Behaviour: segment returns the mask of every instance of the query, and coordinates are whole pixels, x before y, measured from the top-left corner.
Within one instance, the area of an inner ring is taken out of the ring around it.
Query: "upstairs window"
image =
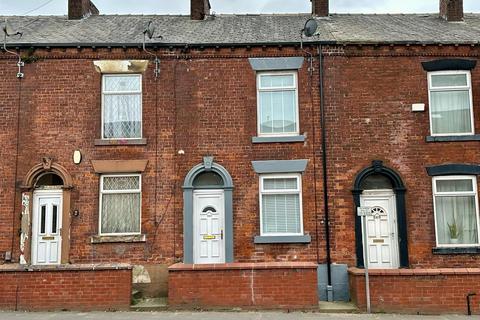
[[[260,73],[257,75],[258,103],[258,132],[259,136],[291,136],[299,134],[298,107],[297,76],[297,72],[273,72],[271,73]]]
[[[476,246],[480,245],[479,236],[478,204],[477,189],[477,181],[475,176],[445,176],[433,178],[433,188],[436,229],[437,245],[455,247]]]
[[[262,175],[260,178],[260,186],[261,236],[303,235],[302,207],[301,190],[301,174],[286,174],[284,175]]]
[[[102,92],[102,139],[137,139],[142,137],[142,92],[141,75],[134,74],[130,75],[122,74],[124,75],[103,75]]]
[[[440,71],[438,72],[430,72],[428,75],[430,110],[430,126],[432,136],[465,135],[470,135],[474,134],[472,99],[471,82],[471,76],[469,71]]]

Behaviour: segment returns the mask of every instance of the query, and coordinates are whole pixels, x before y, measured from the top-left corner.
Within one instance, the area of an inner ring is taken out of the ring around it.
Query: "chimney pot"
[[[204,20],[206,16],[210,14],[211,5],[210,4],[209,0],[191,0],[191,20]]]
[[[87,17],[91,15],[98,15],[99,11],[93,3],[89,0],[68,0],[68,19],[71,20],[78,20]]]
[[[446,20],[446,21],[453,22],[463,21],[464,16],[463,5],[463,0],[440,0],[440,17]]]
[[[329,14],[329,0],[311,0],[312,4],[312,13],[314,16],[323,17],[327,17]]]

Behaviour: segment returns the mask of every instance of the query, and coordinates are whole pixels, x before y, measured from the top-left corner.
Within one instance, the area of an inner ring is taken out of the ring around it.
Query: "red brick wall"
[[[398,172],[406,187],[406,211],[410,267],[417,268],[478,267],[480,259],[479,255],[434,255],[431,250],[436,246],[431,177],[427,176],[426,167],[449,163],[480,163],[479,141],[426,143],[425,138],[430,135],[429,126],[427,72],[423,70],[421,62],[450,57],[474,59],[478,49],[425,46],[360,47],[348,46],[338,51],[332,50],[332,54],[325,59],[325,74],[327,122],[328,162],[333,255],[333,262],[356,265],[355,242],[355,211],[352,190],[356,176],[362,169],[371,166],[372,160],[384,160],[384,165]],[[480,68],[472,69],[473,106],[476,132],[480,130]],[[411,112],[412,103],[426,103],[425,112]]]
[[[14,185],[20,185],[27,171],[45,156],[52,157],[69,171],[73,178],[72,209],[79,209],[79,217],[72,218],[70,262],[77,263],[124,261],[138,264],[155,263],[170,264],[183,258],[183,204],[181,184],[188,171],[206,155],[211,155],[231,173],[235,185],[233,197],[235,259],[239,262],[290,261],[317,261],[317,243],[319,263],[325,263],[325,237],[323,219],[319,105],[318,90],[318,61],[314,63],[314,73],[310,78],[307,60],[299,72],[300,132],[306,135],[306,143],[266,144],[251,144],[251,138],[256,135],[256,93],[255,74],[248,62],[248,57],[302,55],[301,50],[292,48],[225,49],[189,50],[176,59],[173,52],[159,51],[162,72],[156,83],[151,63],[143,78],[143,131],[147,146],[94,146],[94,140],[100,137],[101,75],[94,70],[93,61],[99,59],[123,59],[148,58],[136,49],[96,49],[37,50],[32,53],[42,59],[26,65],[21,91],[18,174],[15,178],[16,115],[19,99],[14,59],[0,59],[0,142],[2,146],[0,185],[0,255],[14,247],[14,259],[18,260],[20,200],[18,187],[16,212],[13,205]],[[328,162],[333,262],[355,265],[354,206],[351,191],[357,173],[377,158],[398,172],[407,186],[406,196],[410,263],[412,267],[473,267],[478,265],[478,257],[471,255],[440,256],[432,254],[435,237],[431,182],[425,171],[425,166],[452,162],[479,163],[478,142],[426,143],[425,138],[429,133],[427,77],[420,62],[443,57],[474,57],[479,54],[476,47],[391,46],[327,47],[328,55],[325,59],[325,96],[327,116]],[[289,244],[255,245],[252,238],[259,234],[258,179],[251,166],[251,160],[309,159],[303,178],[303,208],[304,230],[313,237],[310,245]],[[147,243],[90,244],[89,237],[98,233],[98,198],[99,178],[90,164],[91,159],[149,159],[147,170],[143,173],[142,214],[142,232],[146,234]],[[480,89],[480,72],[478,67],[472,71],[474,109],[477,133],[480,129]],[[77,149],[82,150],[83,162],[79,165],[72,164],[72,152]],[[427,103],[426,112],[412,113],[411,103]],[[182,148],[186,155],[177,155]],[[314,163],[317,179],[314,183]],[[318,223],[319,235],[315,234]]]
[[[466,295],[472,292],[478,295],[471,298],[472,314],[480,314],[480,269],[475,269],[432,269],[402,270],[370,270],[370,287],[372,312],[379,312],[426,313],[431,314],[450,313],[467,314]],[[366,309],[365,280],[362,269],[351,268],[350,273],[350,285],[352,300],[362,309]]]
[[[131,269],[109,270],[84,270],[71,268],[70,270],[50,271],[46,270],[24,271],[17,271],[0,269],[0,310],[6,310],[46,311],[55,310],[128,310],[130,306],[131,294]]]
[[[169,306],[174,307],[229,308],[234,307],[280,309],[297,309],[314,308],[318,306],[316,265],[312,263],[268,263],[262,264],[244,263],[246,264],[236,263],[223,265],[187,265],[179,264],[171,266],[169,270]]]
[[[8,152],[0,161],[2,188],[0,214],[0,253],[11,249],[13,239],[14,259],[18,261],[20,198],[17,192],[17,209],[13,213],[13,186],[21,184],[26,173],[45,156],[53,157],[55,161],[67,169],[73,179],[71,207],[79,210],[80,216],[72,217],[70,259],[71,263],[117,262],[122,261],[137,264],[157,263],[170,264],[183,258],[183,202],[181,185],[185,176],[192,167],[201,162],[204,155],[211,155],[231,173],[234,183],[233,197],[235,257],[237,261],[316,261],[316,211],[314,199],[313,164],[314,147],[312,126],[318,119],[318,96],[308,73],[306,61],[299,73],[300,132],[307,136],[306,143],[268,144],[253,145],[251,139],[256,133],[256,78],[246,57],[272,55],[301,55],[301,51],[291,48],[275,49],[194,50],[176,60],[169,51],[161,51],[161,75],[155,83],[152,63],[143,76],[143,135],[147,140],[147,146],[94,146],[94,140],[100,137],[101,99],[101,75],[94,70],[93,61],[99,59],[148,59],[137,49],[89,50],[35,50],[34,55],[44,58],[25,66],[21,92],[18,176],[14,179],[15,161],[16,112],[19,99],[13,61],[0,60],[0,93],[4,98],[0,103],[8,112],[0,115],[0,140]],[[251,165],[251,160],[269,160],[274,159],[310,159],[303,178],[304,230],[312,236],[312,245],[253,245],[253,237],[259,234],[258,179]],[[149,161],[143,176],[142,211],[142,233],[146,234],[147,243],[90,244],[89,238],[98,233],[98,220],[99,176],[94,172],[90,160],[145,159]],[[84,159],[80,165],[72,164],[72,154],[75,149],[81,150]],[[180,149],[186,150],[184,156],[177,155]]]

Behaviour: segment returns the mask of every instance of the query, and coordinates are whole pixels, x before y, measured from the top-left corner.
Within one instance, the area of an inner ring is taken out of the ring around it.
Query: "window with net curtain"
[[[281,175],[273,176],[269,175],[261,176],[260,180],[261,188],[260,200],[261,214],[261,235],[265,236],[286,235],[303,235],[302,211],[301,188],[301,176],[299,175]]]
[[[433,72],[429,73],[430,116],[431,124],[431,135],[465,135],[474,133],[471,88],[470,72],[466,71],[444,71],[440,72]]]
[[[437,177],[433,179],[434,199],[436,222],[437,245],[442,246],[466,246],[479,245],[479,227],[477,199],[477,181],[475,176],[450,176],[448,177]]]
[[[134,74],[128,75],[103,75],[102,96],[103,113],[102,134],[102,139],[134,139],[142,137],[142,100],[141,75]]]
[[[100,234],[106,235],[131,234],[140,234],[141,230],[140,226],[141,214],[141,175],[105,175],[101,177],[100,212]]]
[[[277,73],[259,73],[257,77],[258,99],[258,132],[259,136],[280,136],[299,135],[297,92],[297,72],[279,72]]]

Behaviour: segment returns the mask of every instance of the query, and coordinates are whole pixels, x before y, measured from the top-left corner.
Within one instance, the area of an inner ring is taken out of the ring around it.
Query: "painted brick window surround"
[[[254,238],[254,242],[258,244],[267,243],[309,243],[311,239],[310,235],[305,235],[303,228],[302,185],[302,172],[305,171],[308,160],[269,160],[267,161],[252,161],[252,165],[256,173],[259,173],[259,211],[260,235]]]
[[[300,69],[303,63],[303,57],[285,57],[281,58],[250,58],[249,61],[252,69],[256,71],[257,97],[257,136],[252,138],[252,143],[293,142],[301,142],[305,141],[305,137],[300,134],[298,92],[298,74],[297,70]]]
[[[429,101],[430,135],[425,138],[427,142],[471,141],[480,140],[480,135],[475,135],[473,108],[472,88],[471,79],[471,71],[476,65],[476,61],[461,59],[440,59],[421,63],[424,69],[427,73]]]

